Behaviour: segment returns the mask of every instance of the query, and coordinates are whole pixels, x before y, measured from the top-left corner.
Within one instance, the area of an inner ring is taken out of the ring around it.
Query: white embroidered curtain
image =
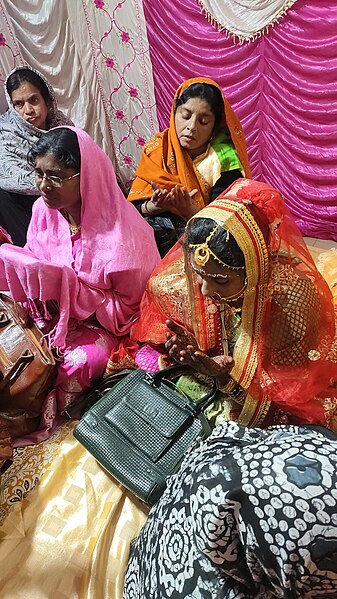
[[[6,0],[0,0],[0,80],[3,81],[8,72],[16,65],[26,63],[40,70],[48,79],[55,90],[60,109],[65,111],[78,126],[86,130],[113,160],[118,178],[127,187],[132,180],[140,155],[142,145],[158,130],[152,74],[142,0],[126,0],[122,2],[114,0]]]
[[[7,73],[11,71],[15,67],[23,64],[24,61],[20,51],[19,46],[13,33],[12,27],[7,13],[3,4],[0,0],[0,115],[7,109],[7,104],[5,96],[3,84],[6,78]]]
[[[268,31],[268,27],[273,25],[297,0],[197,0],[202,9],[206,14],[208,19],[220,30],[225,30],[234,36],[238,38],[240,42],[250,40]]]

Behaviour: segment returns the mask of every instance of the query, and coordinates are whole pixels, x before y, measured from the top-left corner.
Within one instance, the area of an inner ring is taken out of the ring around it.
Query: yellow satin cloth
[[[106,474],[91,455],[76,441],[71,431],[61,443],[56,456],[38,484],[9,514],[0,530],[0,599],[121,599],[131,540],[137,535],[145,520],[149,509]]]
[[[308,247],[318,269],[321,273],[324,278],[327,282],[332,292],[334,303],[337,307],[337,248],[333,247],[328,250],[324,250],[314,247]]]

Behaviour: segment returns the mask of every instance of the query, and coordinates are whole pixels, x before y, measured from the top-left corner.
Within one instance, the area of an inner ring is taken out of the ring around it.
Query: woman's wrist
[[[231,378],[228,372],[225,373],[220,375],[221,376],[216,377],[216,382],[217,388],[221,391],[226,389],[227,391],[228,384]]]
[[[148,210],[148,205],[150,201],[148,198],[141,206],[141,211],[143,215],[148,215],[150,214]]]
[[[224,378],[220,377],[216,379],[217,389],[224,394],[229,396],[232,400],[241,405],[243,405],[247,394],[247,391],[242,387],[237,382],[233,380],[229,373],[227,373],[227,380]]]
[[[198,212],[198,208],[196,208],[193,204],[183,211],[183,213],[178,211],[178,215],[186,221],[187,221],[191,218]]]
[[[162,209],[158,208],[152,201],[150,198],[143,203],[141,207],[142,213],[144,216],[148,215],[148,216],[156,214],[162,212]]]

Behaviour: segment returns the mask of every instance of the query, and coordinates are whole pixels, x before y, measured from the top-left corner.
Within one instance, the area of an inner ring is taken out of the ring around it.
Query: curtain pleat
[[[200,75],[211,77],[219,83],[241,119],[246,134],[253,176],[271,184],[281,191],[303,234],[324,239],[337,239],[337,13],[335,0],[298,0],[287,12],[277,25],[258,40],[238,44],[210,24],[202,13],[196,0],[177,0],[173,3],[157,3],[152,0],[144,0],[144,4],[156,92],[158,120],[161,128],[167,127],[172,99],[177,86],[185,79]]]

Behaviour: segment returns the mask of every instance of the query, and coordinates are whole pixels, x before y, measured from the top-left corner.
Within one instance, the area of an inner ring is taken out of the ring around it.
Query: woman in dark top
[[[11,237],[15,245],[24,246],[26,241],[26,234],[31,217],[33,204],[39,195],[32,170],[27,161],[27,155],[29,150],[39,139],[43,132],[57,126],[64,125],[72,125],[71,120],[58,110],[53,88],[42,75],[29,66],[15,68],[8,77],[5,84],[6,95],[9,108],[0,118],[0,224]]]

